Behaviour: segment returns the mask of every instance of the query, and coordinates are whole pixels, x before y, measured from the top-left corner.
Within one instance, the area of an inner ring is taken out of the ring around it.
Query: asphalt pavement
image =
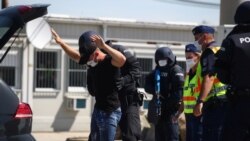
[[[86,140],[87,141],[89,133],[90,132],[32,132],[32,134],[36,140],[37,141],[65,141],[70,138],[81,138],[81,141],[83,141],[82,139]]]

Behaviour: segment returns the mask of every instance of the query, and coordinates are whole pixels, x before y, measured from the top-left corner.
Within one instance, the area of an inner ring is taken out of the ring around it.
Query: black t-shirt
[[[216,42],[211,42],[208,46],[204,51],[201,56],[201,75],[203,76],[207,75],[214,76],[215,74],[214,63],[215,65],[215,56],[214,52],[208,47],[216,47],[218,46],[214,43]]]
[[[112,65],[111,62],[111,56],[107,55],[103,61],[99,62],[97,66],[95,67],[90,67],[88,70],[88,82],[87,80],[88,89],[91,93],[91,95],[95,95],[96,101],[95,107],[102,110],[107,112],[111,112],[118,108],[120,105],[118,94],[116,87],[115,82],[119,76],[119,69]]]

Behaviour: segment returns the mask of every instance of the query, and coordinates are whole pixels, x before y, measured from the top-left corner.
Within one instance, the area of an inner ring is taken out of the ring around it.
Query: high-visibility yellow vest
[[[184,91],[183,97],[184,109],[184,113],[193,113],[193,110],[196,103],[196,101],[200,93],[200,89],[198,85],[196,85],[201,83],[199,79],[200,79],[199,75],[201,71],[201,67],[200,62],[198,66],[197,65],[196,73],[191,80],[189,80],[190,78],[188,74],[186,76],[184,84],[184,89],[183,93]]]
[[[217,77],[217,75],[215,75],[215,77],[212,88],[205,100],[206,101],[210,99],[211,97],[216,96],[218,97],[223,96],[226,94],[226,90],[227,86],[225,84],[221,83]],[[215,54],[220,48],[221,47],[209,47],[214,53]],[[198,75],[198,78],[199,76],[202,83],[202,81],[203,79],[201,75],[201,70]],[[199,85],[199,82],[197,85],[199,86],[200,85],[200,89],[201,87],[201,83]],[[200,63],[199,64],[200,66]]]

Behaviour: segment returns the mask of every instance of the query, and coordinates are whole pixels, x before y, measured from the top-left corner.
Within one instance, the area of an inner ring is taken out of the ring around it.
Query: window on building
[[[36,82],[35,87],[38,88],[48,88],[59,89],[60,81],[60,67],[59,56],[59,52],[45,51],[37,51],[36,54],[36,61],[35,74]]]
[[[141,87],[143,88],[145,84],[145,78],[147,74],[151,71],[152,71],[153,65],[153,59],[151,58],[138,58],[139,64],[140,62],[141,70],[141,75],[142,75],[140,79],[140,87]]]
[[[6,83],[10,86],[14,87],[15,85],[15,67],[9,67],[1,66],[0,69],[0,78]]]
[[[19,90],[21,87],[22,76],[21,73],[22,67],[21,50],[18,48],[13,47],[12,50],[10,50],[8,54],[5,58],[0,64],[0,78],[7,84],[16,90]],[[0,56],[1,58],[4,53],[6,51],[2,50],[0,52]],[[2,32],[1,30],[0,32]]]
[[[76,62],[73,60],[69,58],[69,66],[68,73],[69,79],[68,84],[69,82],[68,86],[71,87],[86,87],[87,83],[87,69],[85,65],[80,65]]]

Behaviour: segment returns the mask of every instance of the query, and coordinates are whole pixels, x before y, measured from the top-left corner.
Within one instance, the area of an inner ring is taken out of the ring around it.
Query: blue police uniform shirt
[[[214,52],[210,49],[208,47],[215,47],[217,46],[215,42],[211,42],[205,50],[204,51],[201,56],[201,62],[200,60],[202,69],[201,75],[204,77],[206,75],[214,76],[215,74],[215,67],[214,69],[215,61],[215,56]]]

